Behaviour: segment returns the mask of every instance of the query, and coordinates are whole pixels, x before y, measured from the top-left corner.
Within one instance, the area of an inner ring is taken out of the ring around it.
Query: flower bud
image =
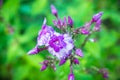
[[[86,35],[88,35],[90,33],[89,30],[88,31],[85,27],[81,27],[80,29],[80,33]]]
[[[69,23],[70,27],[73,27],[73,21],[71,17],[69,15],[68,17],[68,25]]]
[[[74,80],[74,74],[70,73],[68,76],[68,80]]]
[[[108,78],[108,73],[107,72],[103,74],[103,78]]]
[[[94,31],[99,31],[100,30],[101,20],[100,18],[96,23],[94,29]]]
[[[79,60],[76,58],[73,59],[74,64],[79,64]]]
[[[39,52],[47,49],[47,47],[41,48],[40,49],[37,45],[36,47],[29,51],[28,54],[31,55],[38,54]]]
[[[57,25],[57,20],[53,20],[53,23],[56,27]]]
[[[47,67],[47,65],[42,65],[41,70],[42,71],[46,69]]]
[[[63,24],[64,28],[65,27],[67,26],[67,22],[66,17],[64,17]]]
[[[92,17],[92,22],[97,22],[101,17],[103,13],[104,12],[100,12],[96,14]]]
[[[44,60],[43,63],[43,64],[48,65],[49,61],[48,60]]]
[[[49,61],[48,60],[45,60],[39,64],[42,64],[41,71],[45,70],[47,67],[49,63]]]
[[[108,78],[108,73],[107,69],[103,68],[98,71],[102,74],[103,78]]]
[[[57,26],[59,29],[63,27],[63,23],[61,19],[58,19]]]
[[[54,5],[51,5],[51,11],[54,16],[58,17],[58,13],[57,10]]]
[[[59,66],[63,65],[66,61],[65,59],[61,59],[59,65]]]
[[[34,48],[27,53],[30,55],[31,55],[39,53],[41,51],[36,47]]]
[[[81,57],[83,57],[83,53],[81,49],[76,49],[75,54]]]

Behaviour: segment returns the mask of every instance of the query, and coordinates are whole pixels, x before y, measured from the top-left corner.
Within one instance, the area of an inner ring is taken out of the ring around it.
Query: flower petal
[[[42,46],[43,45],[47,45],[49,41],[51,36],[53,35],[54,31],[52,27],[51,26],[43,25],[42,28],[41,32],[40,30],[39,32],[37,40],[37,45]]]

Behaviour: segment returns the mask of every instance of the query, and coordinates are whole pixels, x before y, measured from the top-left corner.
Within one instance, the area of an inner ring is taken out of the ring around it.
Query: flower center
[[[51,47],[57,52],[61,51],[59,50],[66,46],[66,43],[62,40],[64,40],[64,37],[62,36],[57,36],[53,35],[55,36],[51,37],[51,40],[49,42],[50,47]]]

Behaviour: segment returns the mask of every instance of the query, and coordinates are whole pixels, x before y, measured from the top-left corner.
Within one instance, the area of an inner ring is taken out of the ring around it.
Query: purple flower
[[[66,34],[60,34],[54,31],[52,27],[46,25],[46,20],[45,18],[42,26],[42,30],[39,32],[37,40],[37,45],[39,46],[43,46],[44,44],[46,48],[47,46],[48,51],[53,55],[57,57],[59,59],[61,59],[67,57],[70,53],[71,55],[71,51],[73,48],[74,47],[72,37],[70,35]],[[35,54],[39,52],[39,49],[38,48],[34,48],[33,50],[28,53],[31,54]]]
[[[74,44],[73,46],[73,42],[72,37],[67,34],[60,34],[54,31],[52,27],[46,25],[46,20],[44,20],[44,22],[42,26],[42,29],[39,33],[37,41],[38,41],[37,45],[40,46],[45,45],[48,49],[48,50],[51,54],[55,56],[59,59],[61,59],[68,56],[71,52],[71,49],[72,51]]]
[[[68,80],[74,80],[74,74],[70,73],[68,76]]]
[[[71,28],[73,25],[73,21],[71,17],[69,15],[68,17],[68,23],[70,26]]]
[[[48,43],[50,39],[54,32],[53,28],[51,26],[47,26],[46,24],[46,20],[45,18],[42,26],[42,30],[40,30],[38,36],[37,41],[37,45],[40,46],[44,45],[48,45]]]
[[[83,53],[81,49],[76,49],[75,54],[81,57],[83,57]]]
[[[52,36],[49,42],[48,50],[51,54],[55,56],[59,59],[62,59],[66,57],[70,54],[71,54],[71,51],[73,48],[74,47],[72,38],[67,34],[60,34],[56,32],[55,31],[54,36]]]
[[[100,12],[96,14],[92,17],[92,22],[97,22],[101,17],[103,13],[104,12]]]
[[[55,52],[59,52],[61,50],[59,49],[65,48],[63,47],[67,45],[66,44],[63,40],[64,38],[62,35],[60,36],[53,35],[51,38],[51,40],[49,42],[50,47],[52,47],[53,48]]]
[[[58,13],[57,10],[54,5],[51,5],[51,11],[54,16],[58,17]]]
[[[53,20],[53,24],[58,28],[59,28],[60,32],[59,30],[60,33],[54,31],[54,29],[50,26],[46,25],[46,17],[44,20],[42,25],[42,29],[39,31],[37,39],[37,43],[36,47],[29,51],[28,54],[36,54],[43,50],[48,50],[48,52],[52,55],[56,57],[48,57],[47,60],[46,60],[39,64],[42,64],[41,71],[46,70],[46,69],[49,65],[52,69],[56,70],[55,62],[56,63],[57,63],[59,59],[59,66],[60,66],[66,63],[67,60],[71,61],[70,62],[70,74],[68,76],[68,80],[74,80],[73,67],[74,64],[78,64],[80,63],[78,59],[77,57],[76,59],[76,55],[82,57],[83,57],[83,54],[81,49],[76,49],[76,45],[75,47],[73,38],[74,39],[76,40],[74,36],[76,36],[78,34],[83,34],[88,35],[85,39],[85,40],[82,45],[83,48],[85,44],[89,38],[90,35],[87,34],[92,34],[93,30],[96,31],[100,30],[101,18],[103,12],[98,12],[100,13],[96,14],[93,16],[91,21],[86,23],[86,24],[81,27],[80,27],[76,29],[70,29],[73,28],[74,23],[71,17],[69,16],[68,16],[67,20],[65,16],[64,19],[59,18],[58,16],[58,12],[54,5],[51,5],[51,10],[52,14],[56,17],[56,20]],[[100,73],[102,73],[103,77],[106,78],[108,77],[108,72],[103,70],[101,70]],[[93,28],[90,26],[94,23],[95,23],[95,27]],[[68,26],[70,27],[67,27]],[[44,48],[41,48],[42,47]]]
[[[59,66],[63,65],[66,61],[65,59],[61,59],[59,65]]]
[[[73,59],[74,64],[79,64],[79,60],[76,58]]]

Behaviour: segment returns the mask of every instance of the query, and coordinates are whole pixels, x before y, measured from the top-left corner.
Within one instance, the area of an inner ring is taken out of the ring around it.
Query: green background
[[[41,73],[40,69],[41,65],[40,66],[39,62],[42,62],[49,53],[45,51],[41,52],[37,55],[27,55],[27,52],[35,46],[38,33],[38,32],[41,28],[42,23],[45,16],[47,19],[47,24],[49,25],[53,25],[52,20],[56,18],[51,14],[50,7],[51,4],[54,4],[58,10],[58,12],[59,16],[63,19],[64,16],[71,16],[74,21],[74,27],[76,28],[82,26],[86,22],[90,21],[93,15],[101,11],[103,11],[101,30],[102,31],[98,32],[91,36],[91,38],[95,38],[98,40],[95,43],[88,41],[83,51],[84,55],[84,57],[83,58],[79,58],[80,62],[80,65],[73,66],[74,70],[75,80],[104,80],[100,74],[96,71],[95,72],[96,67],[98,69],[105,68],[109,71],[109,76],[108,80],[120,80],[120,26],[120,0],[3,0],[1,5],[1,2],[0,5],[0,79],[3,80],[67,80],[67,79],[69,72],[69,62],[65,63],[66,64],[60,67],[59,67],[57,63],[56,67],[57,65],[57,70],[55,71],[49,68]],[[83,40],[83,35],[79,35],[78,38],[79,39],[77,43],[81,43]]]

